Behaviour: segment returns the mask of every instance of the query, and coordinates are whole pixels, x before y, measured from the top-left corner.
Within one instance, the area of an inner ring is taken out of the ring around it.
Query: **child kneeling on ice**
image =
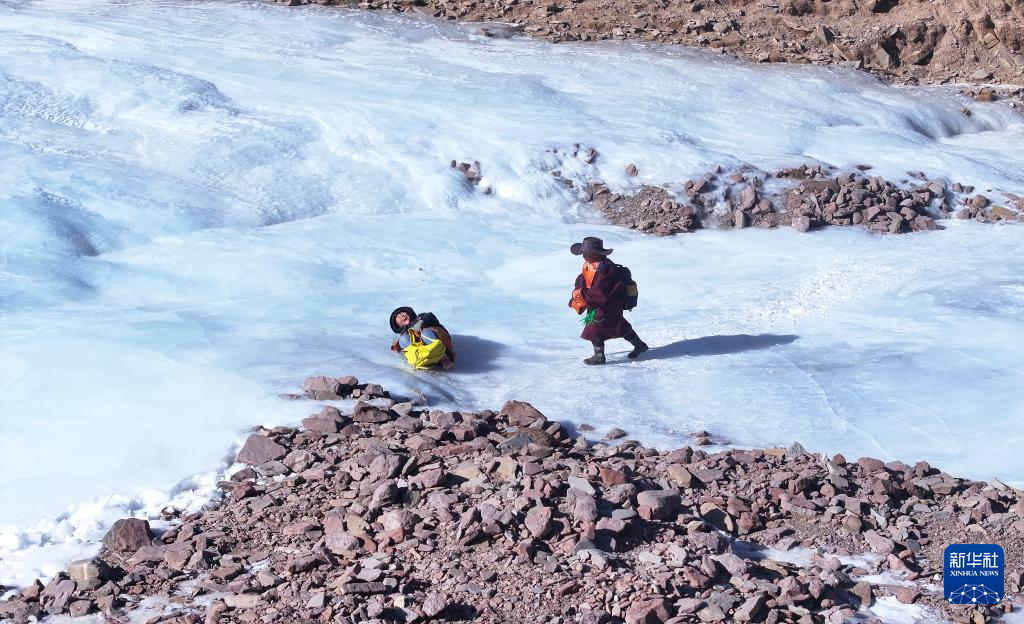
[[[624,338],[634,347],[627,357],[633,360],[648,349],[648,345],[643,342],[623,315],[624,311],[636,305],[636,287],[628,270],[611,261],[606,257],[614,250],[603,248],[603,240],[593,237],[585,237],[582,242],[572,244],[570,250],[571,254],[584,257],[584,264],[581,273],[577,278],[569,305],[580,314],[586,313],[582,338],[591,342],[594,349],[594,355],[584,360],[587,365],[601,365],[606,363],[604,345],[606,340]]]
[[[411,365],[417,369],[440,369],[447,370],[453,367],[455,362],[455,353],[452,346],[451,336],[445,327],[441,325],[433,313],[425,313],[417,315],[411,307],[404,306],[392,311],[390,318],[390,325],[393,332],[400,335],[392,344],[391,350],[403,354]]]

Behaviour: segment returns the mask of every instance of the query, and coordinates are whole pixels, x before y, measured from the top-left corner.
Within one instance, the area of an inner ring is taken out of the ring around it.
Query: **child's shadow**
[[[456,335],[452,334],[453,347],[456,353],[456,365],[447,373],[478,373],[491,371],[497,369],[496,359],[505,348],[501,343],[469,335]]]

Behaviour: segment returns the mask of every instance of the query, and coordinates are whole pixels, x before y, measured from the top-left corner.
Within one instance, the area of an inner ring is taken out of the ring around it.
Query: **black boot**
[[[594,351],[594,355],[583,360],[585,364],[592,365],[602,365],[606,363],[606,360],[604,352],[604,344],[595,342],[593,343]]]
[[[648,345],[643,342],[634,331],[630,336],[624,338],[635,348],[626,356],[630,359],[634,359],[649,349]]]

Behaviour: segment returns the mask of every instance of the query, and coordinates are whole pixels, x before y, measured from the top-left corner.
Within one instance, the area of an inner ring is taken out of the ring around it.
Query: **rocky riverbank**
[[[922,171],[907,171],[905,177],[895,181],[871,174],[871,165],[862,164],[845,173],[832,166],[807,163],[770,172],[746,164],[729,172],[717,165],[699,177],[679,182],[636,185],[624,192],[614,192],[604,182],[590,178],[588,167],[603,157],[595,148],[575,145],[570,149],[550,149],[554,160],[575,170],[574,175],[566,175],[559,166],[547,169],[578,201],[593,207],[607,222],[660,236],[692,232],[699,228],[792,227],[802,232],[832,226],[858,226],[880,234],[896,234],[943,229],[942,219],[974,220],[985,223],[1018,222],[1024,219],[1024,196],[1008,192],[996,193],[940,178],[930,178]],[[453,160],[450,167],[463,173],[468,187],[478,187],[483,175],[480,163],[458,163]],[[641,174],[637,164],[624,164],[625,175],[633,179]],[[493,190],[487,185],[482,191],[489,195]]]
[[[613,193],[604,183],[594,182],[586,184],[583,199],[595,207],[609,222],[652,234],[667,235],[690,232],[702,227],[735,228],[788,226],[803,232],[830,226],[862,227],[879,234],[896,234],[942,229],[941,221],[948,218],[969,219],[987,223],[1004,221],[1017,222],[1024,216],[1024,197],[1006,192],[996,201],[970,187],[940,179],[930,179],[922,172],[907,172],[908,177],[897,182],[869,174],[870,166],[862,165],[855,171],[841,173],[820,165],[806,164],[770,173],[750,168],[729,173],[718,167],[693,180],[660,186],[642,185],[632,193]],[[626,165],[628,175],[637,175],[637,166]]]
[[[708,48],[756,61],[840,65],[869,71],[886,79],[904,83],[987,82],[1017,83],[1001,94],[1019,98],[1024,77],[1024,12],[1018,2],[995,0],[941,0],[933,3],[916,0],[787,0],[753,3],[742,0],[689,0],[674,2],[659,0],[364,0],[275,0],[290,5],[315,3],[428,14],[439,18],[482,23],[479,33],[490,36],[506,36],[518,32],[553,42],[572,41],[629,40]]]
[[[957,621],[986,623],[1019,605],[1024,571],[1024,495],[1003,483],[962,480],[929,465],[816,455],[800,447],[736,450],[715,446],[661,450],[644,447],[617,430],[593,440],[586,424],[573,433],[524,402],[509,401],[499,411],[455,412],[428,409],[351,378],[312,377],[296,400],[344,400],[345,411],[323,404],[297,428],[259,429],[238,452],[236,470],[221,484],[223,499],[192,515],[165,510],[171,528],[155,532],[146,520],[122,519],[108,532],[98,558],[77,562],[45,584],[37,582],[0,605],[0,618],[20,623],[44,614],[102,614],[108,622],[184,623],[477,621],[482,622],[767,622],[832,623],[880,620],[878,609],[932,610]],[[955,606],[941,600],[942,553],[946,544],[993,541],[1006,549],[1007,599],[999,606]],[[699,431],[695,443],[711,445],[714,437]]]

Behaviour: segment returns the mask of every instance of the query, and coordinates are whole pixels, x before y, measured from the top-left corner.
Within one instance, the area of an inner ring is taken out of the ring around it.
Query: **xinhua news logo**
[[[1004,571],[1005,565],[1003,548],[995,544],[954,544],[945,548],[944,563],[944,591],[946,600],[953,604],[996,604],[1004,597]]]

